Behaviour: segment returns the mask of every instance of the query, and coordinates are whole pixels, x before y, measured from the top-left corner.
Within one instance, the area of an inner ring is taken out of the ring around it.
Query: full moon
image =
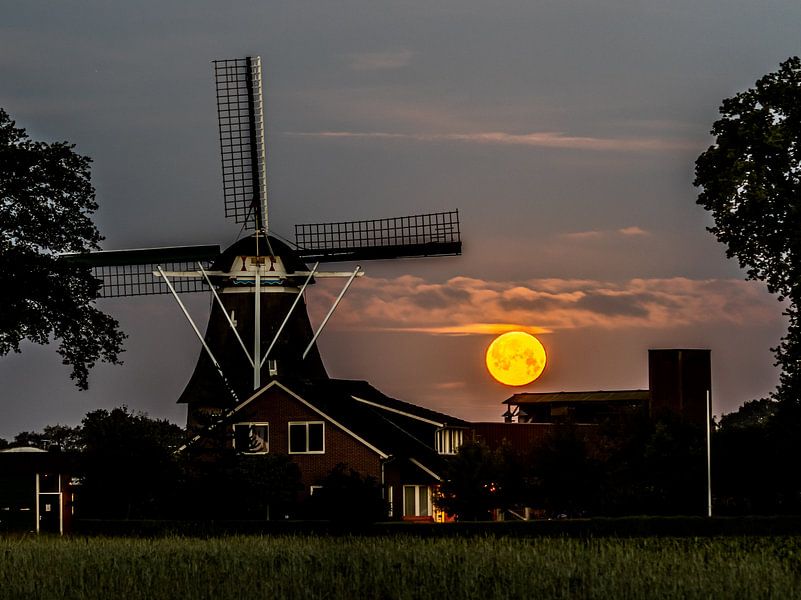
[[[541,374],[546,364],[546,354],[544,348],[537,338],[525,332],[513,331],[501,335],[494,339],[487,349],[486,356],[487,369],[494,378],[501,383],[511,386],[520,386],[528,384],[537,379]]]

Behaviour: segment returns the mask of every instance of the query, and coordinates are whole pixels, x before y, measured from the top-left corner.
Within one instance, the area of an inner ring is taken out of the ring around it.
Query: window
[[[435,448],[439,454],[456,454],[463,441],[463,435],[464,431],[462,429],[448,428],[445,428],[435,431]]]
[[[324,487],[321,485],[311,485],[309,488],[309,496],[311,496],[315,495],[315,493],[319,492]]]
[[[261,454],[269,452],[269,427],[268,423],[238,423],[233,425],[234,435],[234,448],[242,453],[251,454]]]
[[[289,454],[314,453],[324,453],[324,422],[289,422]]]
[[[429,487],[425,485],[403,485],[403,516],[431,516],[431,500]]]

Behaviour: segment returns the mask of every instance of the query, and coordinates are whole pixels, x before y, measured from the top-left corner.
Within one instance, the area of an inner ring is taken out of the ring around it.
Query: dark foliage
[[[88,387],[88,371],[99,360],[117,364],[124,337],[115,320],[101,312],[94,305],[101,284],[92,276],[90,268],[59,260],[58,253],[85,252],[99,248],[100,235],[89,216],[98,208],[90,179],[90,159],[75,153],[72,145],[62,142],[49,144],[30,140],[24,129],[17,128],[6,112],[0,108],[0,308],[0,355],[19,351],[23,339],[45,345],[53,338],[59,340],[58,352],[65,363],[72,367],[71,377],[80,389]]]
[[[754,514],[798,514],[801,510],[801,497],[796,484],[795,469],[788,465],[788,457],[799,456],[798,431],[791,430],[778,411],[779,405],[775,400],[763,399],[746,403],[736,412],[723,416],[713,438],[712,454],[713,466],[713,485],[716,513],[731,515]]]
[[[306,516],[310,518],[353,523],[367,523],[385,520],[387,511],[380,484],[372,477],[366,477],[344,464],[337,464],[320,483],[321,487],[308,499]]]
[[[212,460],[185,457],[181,458],[182,478],[180,489],[180,502],[175,508],[173,518],[197,519],[260,520],[281,519],[294,514],[298,492],[302,489],[299,469],[287,455],[271,454],[249,456],[237,454],[234,450],[224,450]]]
[[[81,427],[73,427],[62,425],[50,425],[44,427],[43,432],[20,432],[14,437],[13,446],[28,446],[53,451],[75,452],[79,451],[83,448],[83,444]]]
[[[566,425],[556,428],[545,446],[532,454],[532,460],[534,476],[534,496],[550,516],[580,516],[595,513],[598,501],[598,493],[601,480],[601,464],[592,454],[586,442],[579,434],[576,427]]]
[[[494,451],[483,445],[472,443],[463,445],[455,457],[449,459],[446,475],[437,503],[441,508],[461,521],[488,519],[492,509],[513,510],[518,516],[525,507],[534,508],[536,514],[552,518],[626,514],[703,515],[706,509],[706,460],[704,431],[676,418],[665,417],[652,422],[646,418],[616,424],[600,436],[585,437],[577,426],[565,425],[556,428],[547,443],[522,454],[505,445]]]
[[[801,306],[801,163],[801,59],[793,56],[780,65],[778,70],[761,78],[754,87],[723,101],[720,119],[714,123],[711,133],[716,137],[715,143],[697,159],[695,185],[703,188],[696,202],[712,213],[715,223],[710,230],[727,248],[727,256],[736,257],[741,267],[745,268],[749,279],[764,281],[770,291],[790,303],[786,313],[789,320],[788,332],[775,350],[777,364],[782,370],[780,384],[774,396],[793,417],[798,418],[801,405],[801,324],[798,311]]]
[[[438,506],[461,521],[488,520],[492,509],[500,507],[504,503],[500,483],[505,466],[499,454],[494,452],[484,444],[471,442],[462,445],[455,456],[449,459],[446,465],[445,478],[441,486],[440,494],[436,501]]]
[[[80,462],[84,477],[80,493],[80,516],[98,518],[152,518],[162,516],[174,504],[178,491],[177,486],[180,479],[180,471],[173,453],[185,437],[181,428],[165,420],[154,420],[141,413],[133,413],[124,407],[111,410],[98,410],[88,413],[82,422],[81,430],[82,452]]]

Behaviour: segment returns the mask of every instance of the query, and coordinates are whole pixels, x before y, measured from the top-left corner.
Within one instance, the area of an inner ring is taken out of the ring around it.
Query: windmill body
[[[199,360],[178,402],[188,404],[188,426],[195,430],[205,422],[204,413],[223,415],[259,389],[277,378],[306,385],[329,380],[315,341],[354,278],[363,274],[360,267],[340,272],[319,270],[318,264],[461,254],[458,211],[450,211],[381,219],[295,225],[295,244],[285,242],[269,231],[267,223],[267,190],[260,58],[249,58],[214,61],[222,167],[225,215],[252,232],[221,252],[219,246],[178,246],[163,248],[107,251],[63,257],[91,269],[103,283],[101,297],[113,297],[172,293],[202,344]],[[303,295],[321,277],[346,278],[345,286],[323,322],[313,328]],[[206,292],[213,294],[212,310],[204,335],[181,302],[181,293]]]
[[[300,291],[309,274],[307,266],[289,246],[276,238],[269,239],[274,255],[266,256],[258,254],[259,236],[254,234],[232,245],[216,259],[212,267],[210,278],[216,286],[220,301],[213,304],[204,338],[211,353],[201,350],[195,369],[178,401],[189,405],[188,423],[191,428],[204,421],[198,413],[217,412],[230,406],[231,398],[226,389],[225,382],[216,370],[210,356],[216,357],[228,383],[238,398],[247,398],[258,385],[263,385],[277,377],[308,382],[327,379],[327,373],[315,343],[304,358],[304,352],[313,339],[314,332]],[[255,291],[257,275],[259,275],[258,307],[260,314],[258,321],[259,341],[264,351],[270,349],[269,355],[262,356],[263,363],[256,367],[252,364],[257,328]],[[279,336],[279,329],[288,314],[288,318]],[[258,378],[254,379],[254,368],[259,369]]]

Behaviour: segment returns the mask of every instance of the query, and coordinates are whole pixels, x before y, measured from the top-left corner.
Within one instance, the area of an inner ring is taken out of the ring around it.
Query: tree
[[[14,446],[30,446],[39,448],[45,450],[55,450],[69,452],[76,452],[81,450],[83,446],[82,437],[82,431],[80,426],[74,427],[58,424],[45,426],[42,432],[32,432],[24,431],[17,434],[14,439]]]
[[[696,201],[714,216],[714,226],[708,229],[727,247],[727,257],[736,257],[750,279],[765,281],[769,291],[790,302],[785,313],[789,320],[788,329],[779,346],[773,349],[781,372],[779,385],[773,396],[783,411],[798,414],[801,409],[801,248],[801,58],[792,57],[781,64],[778,70],[761,78],[754,87],[725,100],[720,108],[721,118],[714,123],[711,133],[716,137],[715,144],[697,158],[694,184],[703,188]]]
[[[498,482],[503,471],[498,455],[487,446],[476,442],[469,442],[461,445],[455,456],[449,458],[445,465],[445,474],[436,503],[441,509],[463,521],[490,519],[490,510],[500,507],[499,486]]]
[[[185,439],[184,429],[165,420],[150,419],[145,413],[134,413],[123,407],[109,411],[101,409],[88,413],[81,423],[82,456],[80,462],[84,477],[80,502],[82,516],[107,518],[135,518],[163,516],[177,494],[180,481],[180,467],[173,453]]]
[[[598,501],[599,482],[601,469],[597,460],[592,457],[587,443],[575,425],[564,425],[554,428],[545,444],[532,453],[533,472],[535,483],[532,497],[538,505],[542,506],[552,515],[582,516],[593,512]]]
[[[716,514],[770,514],[796,512],[798,503],[793,503],[792,494],[788,496],[785,492],[787,477],[791,469],[781,451],[781,445],[775,431],[776,402],[766,399],[746,402],[737,412],[723,415],[712,437],[712,468],[713,500]]]
[[[199,457],[182,454],[180,460],[183,480],[179,488],[183,501],[174,512],[173,517],[184,518],[238,520],[262,520],[279,519],[292,512],[298,492],[303,489],[300,471],[297,465],[285,454],[242,455],[232,448],[227,448],[216,453],[214,457]]]
[[[380,483],[372,476],[365,476],[343,463],[339,463],[320,482],[321,486],[307,501],[308,512],[310,517],[349,523],[366,523],[384,520],[387,515],[387,505],[382,496]]]
[[[59,253],[82,253],[98,249],[101,237],[90,217],[97,208],[94,189],[90,181],[90,158],[74,153],[74,146],[65,142],[47,143],[30,140],[24,129],[17,128],[6,112],[0,108],[0,356],[19,351],[22,339],[45,345],[53,338],[59,340],[58,352],[65,363],[72,366],[71,377],[80,389],[88,388],[88,371],[99,360],[117,364],[125,335],[119,331],[117,321],[98,310],[94,305],[101,283],[92,275],[90,267],[59,259]]]

